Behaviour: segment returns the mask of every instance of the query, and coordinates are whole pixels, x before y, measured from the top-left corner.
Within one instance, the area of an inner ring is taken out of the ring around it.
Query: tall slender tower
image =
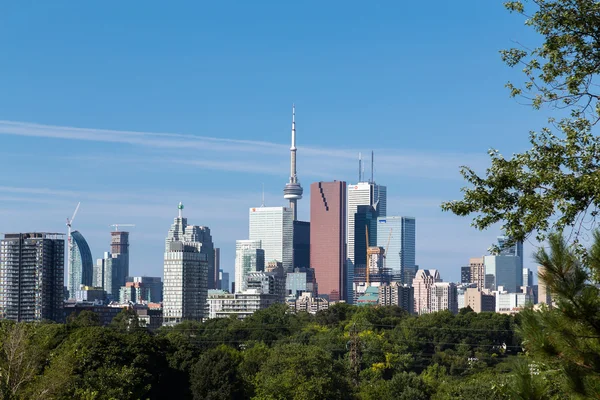
[[[292,138],[290,151],[291,153],[291,166],[290,181],[286,185],[284,189],[284,199],[289,200],[289,205],[293,212],[293,220],[297,221],[297,200],[302,199],[303,189],[297,180],[296,167],[296,141],[295,118],[295,107],[293,104],[292,117]]]

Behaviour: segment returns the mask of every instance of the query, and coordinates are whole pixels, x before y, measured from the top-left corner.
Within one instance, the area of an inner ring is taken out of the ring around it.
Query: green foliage
[[[541,248],[536,255],[536,260],[545,270],[541,277],[552,294],[557,307],[552,309],[526,310],[521,315],[522,332],[524,339],[524,345],[530,355],[540,363],[540,368],[560,371],[567,390],[585,396],[600,393],[600,290],[598,286],[598,273],[600,269],[600,233],[595,233],[593,244],[586,254],[582,254],[567,243],[561,235],[551,235],[549,239],[550,251]]]
[[[348,398],[350,391],[350,385],[347,379],[343,366],[339,361],[335,362],[327,352],[315,346],[295,344],[285,344],[274,348],[256,376],[256,398],[263,399],[293,399],[297,400],[324,399],[341,399]]]
[[[238,370],[242,357],[238,351],[226,346],[220,346],[203,354],[192,369],[190,378],[192,391],[194,399],[218,400],[237,399],[244,399],[244,383]]]
[[[531,386],[516,384],[515,366],[506,362],[521,348],[515,332],[514,317],[506,315],[467,312],[456,315],[444,312],[420,316],[408,315],[396,307],[358,307],[340,305],[314,316],[290,314],[285,307],[277,306],[264,310],[242,321],[236,318],[184,323],[152,333],[135,325],[126,313],[110,327],[96,326],[95,317],[83,313],[66,324],[15,324],[0,320],[0,387],[2,398],[23,399],[152,399],[156,398],[199,399],[363,399],[498,398],[506,385],[527,388]],[[545,386],[543,393],[565,394],[565,386]],[[542,377],[559,381],[541,361]],[[358,347],[358,357],[353,365],[350,355],[351,342]],[[15,348],[19,357],[11,359],[5,355],[8,348]],[[23,371],[7,380],[5,372],[11,364],[11,371]],[[17,375],[23,378],[18,386],[14,383]]]
[[[569,228],[576,239],[583,229],[593,227],[600,203],[600,188],[598,171],[600,164],[600,138],[592,132],[600,118],[600,94],[594,81],[600,70],[600,36],[597,31],[600,20],[600,3],[595,0],[532,0],[505,2],[506,8],[527,18],[525,23],[541,35],[542,44],[535,48],[512,48],[501,52],[502,60],[511,67],[521,66],[525,77],[523,85],[507,83],[511,96],[526,97],[536,109],[546,105],[558,108],[559,121],[550,118],[549,126],[530,134],[531,150],[506,158],[496,149],[490,150],[491,164],[483,177],[467,166],[461,167],[461,174],[471,186],[463,188],[463,199],[442,203],[442,209],[463,216],[474,214],[473,225],[481,230],[501,222],[506,233],[515,240],[522,240],[535,231],[538,240],[544,240],[548,233]],[[526,3],[534,3],[533,12],[529,13]]]

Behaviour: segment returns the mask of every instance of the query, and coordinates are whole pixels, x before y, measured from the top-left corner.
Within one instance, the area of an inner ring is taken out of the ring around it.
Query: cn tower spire
[[[296,158],[296,138],[295,115],[295,106],[293,103],[292,110],[292,122],[290,156],[290,180],[284,189],[284,198],[289,200],[289,204],[293,211],[294,220],[297,220],[297,200],[301,199],[302,197],[303,190],[297,179]]]

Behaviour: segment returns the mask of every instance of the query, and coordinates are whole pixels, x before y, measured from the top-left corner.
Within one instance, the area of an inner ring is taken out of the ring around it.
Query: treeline
[[[95,314],[86,311],[64,324],[17,324],[7,321],[1,321],[0,388],[4,399],[358,399],[475,399],[495,399],[514,398],[515,390],[530,390],[535,380],[545,378],[525,363],[516,329],[519,317],[490,313],[477,314],[465,308],[457,315],[445,312],[413,317],[397,307],[360,307],[338,304],[315,315],[289,313],[285,305],[277,305],[261,311],[242,321],[235,319],[214,319],[203,323],[187,322],[152,333],[140,327],[135,313],[125,310],[107,327],[101,327]],[[544,394],[561,396],[545,383]]]

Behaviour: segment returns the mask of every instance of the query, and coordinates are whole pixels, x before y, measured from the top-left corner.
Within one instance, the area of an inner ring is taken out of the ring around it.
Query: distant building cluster
[[[85,310],[97,313],[102,323],[107,325],[122,308],[133,309],[150,330],[188,320],[199,321],[212,318],[244,317],[274,304],[287,304],[291,311],[317,313],[338,302],[367,306],[397,306],[409,313],[423,314],[446,310],[456,314],[462,308],[469,307],[476,312],[515,313],[528,304],[544,303],[552,305],[551,295],[541,280],[534,284],[533,271],[523,267],[523,244],[499,236],[497,254],[471,258],[468,264],[460,268],[460,283],[444,282],[438,270],[419,268],[416,262],[416,218],[388,213],[387,187],[375,182],[371,155],[371,177],[365,178],[362,157],[359,153],[359,178],[353,185],[343,181],[315,182],[310,185],[310,221],[298,221],[298,210],[303,191],[296,171],[296,123],[293,107],[289,182],[284,186],[283,197],[290,204],[282,207],[268,207],[263,204],[249,209],[247,238],[236,240],[233,282],[221,266],[221,250],[214,245],[210,227],[188,224],[182,202],[165,238],[162,277],[130,276],[129,232],[118,229],[129,224],[116,225],[110,236],[109,250],[94,262],[88,243],[78,230],[71,230],[78,207],[71,219],[67,220],[68,234],[54,233],[7,233],[0,242],[0,318],[18,321],[64,321]],[[66,286],[65,281],[65,251],[67,255]]]

